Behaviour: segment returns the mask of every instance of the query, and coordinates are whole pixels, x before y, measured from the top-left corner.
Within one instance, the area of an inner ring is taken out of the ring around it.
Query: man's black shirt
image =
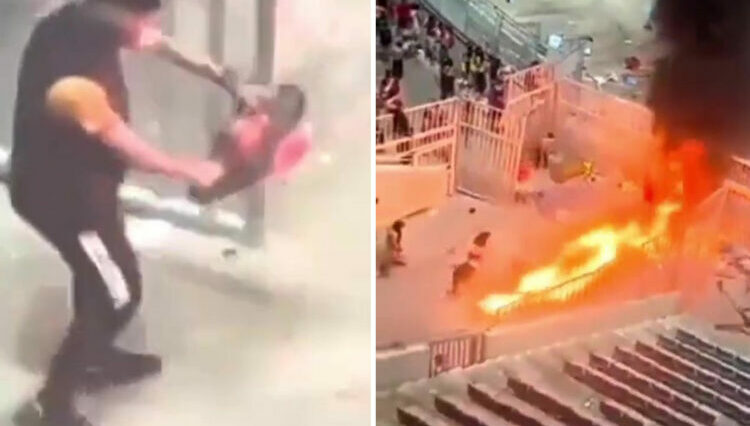
[[[34,29],[23,54],[18,78],[17,95],[14,115],[13,144],[11,163],[13,187],[21,191],[60,191],[76,198],[101,190],[92,188],[99,183],[115,189],[124,177],[125,163],[115,152],[93,136],[89,135],[77,124],[63,121],[50,113],[46,107],[46,93],[54,83],[67,76],[80,76],[93,80],[103,87],[113,110],[127,121],[129,117],[128,97],[120,59],[120,50],[126,42],[126,32],[101,17],[94,1],[69,3],[39,21]]]

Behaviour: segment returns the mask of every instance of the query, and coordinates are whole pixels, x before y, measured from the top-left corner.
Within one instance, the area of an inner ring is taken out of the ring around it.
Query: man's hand
[[[215,161],[205,160],[199,160],[183,160],[182,168],[183,168],[182,172],[187,179],[194,185],[199,187],[206,188],[212,186],[220,178],[225,174],[224,167],[219,163]]]
[[[235,97],[239,96],[240,80],[238,71],[231,67],[225,65],[225,66],[219,68],[220,79],[222,87],[233,96]]]
[[[234,110],[236,114],[244,114],[248,113],[252,106],[248,99],[245,98],[242,93],[242,85],[239,72],[235,68],[225,65],[220,70],[220,81],[219,85],[231,96],[234,104]]]

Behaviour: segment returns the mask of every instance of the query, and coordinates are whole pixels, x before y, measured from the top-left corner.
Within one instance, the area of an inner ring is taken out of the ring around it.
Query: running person
[[[477,235],[474,239],[465,261],[454,268],[452,278],[451,287],[447,293],[450,297],[458,294],[459,287],[463,286],[472,279],[484,256],[485,248],[492,233],[485,231]]]
[[[141,277],[136,257],[126,236],[117,193],[128,167],[163,175],[203,187],[211,186],[223,173],[222,166],[212,161],[176,158],[155,149],[133,132],[129,126],[128,94],[119,55],[121,48],[147,47],[187,69],[228,87],[227,72],[207,61],[193,61],[182,55],[156,30],[148,31],[146,26],[160,8],[160,0],[80,0],[65,4],[38,21],[25,49],[19,74],[14,120],[10,192],[14,210],[55,248],[72,271],[74,318],[60,349],[53,359],[47,380],[36,401],[43,424],[53,426],[84,426],[90,423],[76,411],[74,400],[77,392],[91,381],[109,384],[127,382],[161,372],[161,359],[154,355],[131,354],[115,347],[113,342],[135,313],[141,300]]]

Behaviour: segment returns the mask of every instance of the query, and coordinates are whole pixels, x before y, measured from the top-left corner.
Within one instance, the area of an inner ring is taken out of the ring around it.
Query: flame
[[[544,301],[564,301],[585,289],[595,278],[595,273],[615,261],[620,251],[627,247],[646,252],[646,244],[664,235],[668,230],[671,217],[681,209],[681,203],[674,201],[667,201],[657,207],[655,216],[648,228],[634,220],[621,227],[609,224],[603,225],[589,231],[564,245],[556,259],[547,265],[529,272],[522,276],[515,292],[511,294],[491,294],[479,302],[480,309],[489,314],[495,314],[518,306],[530,297],[541,296]]]
[[[711,169],[708,152],[704,143],[696,140],[684,140],[674,149],[665,149],[665,134],[656,134],[654,140],[659,150],[653,161],[644,186],[644,198],[654,209],[654,213],[648,225],[633,219],[624,225],[605,223],[591,229],[565,244],[555,259],[546,265],[528,272],[521,277],[514,292],[510,294],[491,294],[481,300],[478,305],[484,312],[493,315],[505,313],[528,302],[556,302],[565,301],[584,290],[596,279],[599,271],[615,262],[623,249],[634,250],[649,256],[659,255],[653,249],[654,243],[670,240],[670,233],[684,225],[674,217],[683,210],[689,211],[716,189],[719,176]]]
[[[494,313],[500,310],[504,307],[513,305],[520,301],[523,296],[519,294],[491,294],[478,303],[484,312],[490,313]]]

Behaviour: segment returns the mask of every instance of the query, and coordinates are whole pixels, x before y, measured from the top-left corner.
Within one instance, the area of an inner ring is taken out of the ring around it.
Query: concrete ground
[[[550,34],[562,34],[568,37],[591,35],[594,39],[591,57],[588,64],[592,72],[602,73],[616,66],[621,67],[625,57],[639,52],[641,47],[651,39],[652,34],[643,28],[647,20],[653,0],[520,0],[509,3],[503,0],[490,0],[520,22],[536,22],[541,24],[541,38],[545,42]]]
[[[521,23],[541,23],[541,39],[545,44],[550,34],[560,34],[571,38],[587,35],[592,36],[594,40],[591,56],[586,60],[586,65],[591,75],[603,78],[613,72],[619,73],[624,71],[624,58],[636,55],[647,63],[651,61],[658,52],[651,32],[643,30],[654,0],[517,0],[509,3],[503,0],[490,0],[507,12]],[[647,82],[643,82],[636,88],[630,88],[621,83],[605,83],[605,89],[622,96],[634,96],[638,99],[642,99],[647,86]]]
[[[165,368],[162,377],[83,399],[81,407],[97,425],[169,424],[202,425],[207,421],[230,425],[262,424],[297,425],[302,417],[310,425],[359,424],[369,417],[369,337],[368,298],[361,297],[368,283],[342,285],[325,273],[328,266],[312,257],[307,249],[288,235],[270,234],[266,250],[247,250],[223,239],[207,237],[171,227],[163,222],[131,219],[127,227],[140,255],[144,278],[144,302],[142,313],[124,334],[121,344],[130,349],[158,353],[164,358]],[[5,191],[0,191],[0,230],[4,242],[0,255],[4,294],[0,301],[3,320],[0,329],[0,373],[3,391],[0,395],[0,424],[8,424],[12,415],[41,385],[48,362],[65,331],[68,315],[69,274],[54,252],[10,212]],[[239,251],[235,259],[223,259],[221,252],[228,247]]]
[[[440,339],[483,328],[494,324],[494,319],[482,314],[476,304],[481,297],[494,292],[511,292],[520,274],[553,259],[562,242],[580,233],[581,225],[594,220],[597,224],[602,216],[610,217],[610,212],[633,208],[638,205],[638,194],[622,192],[611,183],[604,181],[593,185],[580,181],[570,181],[562,185],[549,184],[542,199],[528,204],[505,203],[492,205],[462,195],[454,196],[432,211],[406,219],[403,244],[407,266],[394,268],[389,277],[377,279],[377,346],[381,347]],[[492,235],[475,283],[460,298],[447,298],[444,293],[449,289],[453,266],[464,261],[473,237],[483,231],[491,231]],[[623,278],[621,288],[611,288],[605,299],[637,297],[650,293],[647,289]]]

